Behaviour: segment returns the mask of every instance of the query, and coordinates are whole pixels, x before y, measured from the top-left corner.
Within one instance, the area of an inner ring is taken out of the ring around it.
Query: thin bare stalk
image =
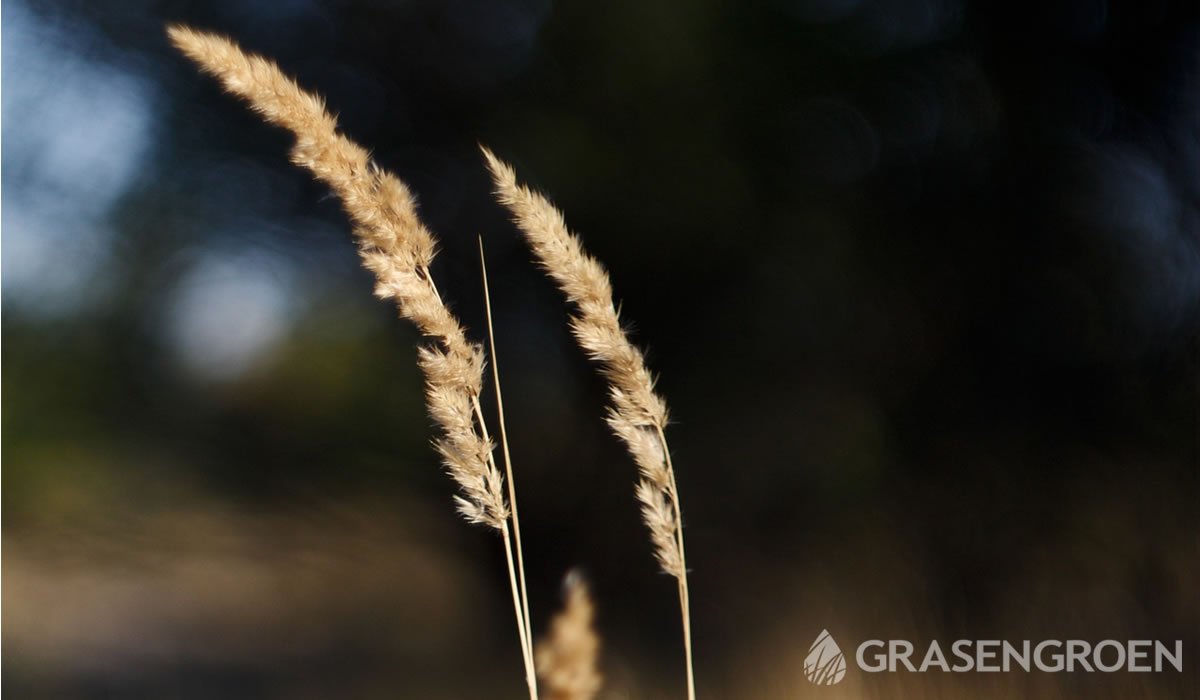
[[[526,680],[531,700],[538,700],[538,695],[532,650],[532,638],[527,620],[527,608],[523,601],[524,597],[518,584],[514,563],[512,537],[508,523],[511,514],[511,510],[499,526],[503,536],[507,563],[522,650],[522,657],[525,670]],[[492,444],[478,396],[472,396],[471,400],[473,413],[476,419],[483,440],[488,444]],[[494,454],[490,451],[487,456],[487,462],[492,470],[497,470]]]
[[[533,663],[531,640],[528,633],[528,627],[524,617],[522,601],[518,593],[518,587],[514,569],[513,548],[507,521],[502,526],[502,530],[506,556],[506,561],[512,594],[515,614],[522,647],[523,662],[525,669],[527,687],[531,700],[538,700],[537,680]]]
[[[680,566],[685,575],[677,577],[681,613],[682,629],[686,663],[689,700],[695,700],[694,670],[690,618],[690,595],[689,591],[683,529],[681,525],[675,529],[678,546]],[[671,455],[664,432],[660,426],[657,431],[670,477],[671,500],[673,505],[676,522],[682,524],[682,518],[677,484]]]
[[[514,476],[507,434],[496,347],[489,286],[482,237],[478,239],[489,346],[493,379],[496,398],[500,439],[508,488],[509,501],[516,553],[520,587],[527,638],[530,642],[528,652],[532,662],[532,636],[521,534]]]

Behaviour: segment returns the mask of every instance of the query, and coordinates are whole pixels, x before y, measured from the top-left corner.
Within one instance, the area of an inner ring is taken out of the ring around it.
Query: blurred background
[[[325,96],[346,130],[413,187],[441,244],[437,282],[477,337],[484,323],[475,236],[486,244],[527,553],[534,628],[544,630],[567,570],[582,568],[596,591],[608,698],[681,697],[683,682],[675,586],[657,571],[633,499],[634,466],[603,425],[604,389],[566,332],[566,309],[491,196],[476,144],[485,142],[551,195],[612,274],[617,292],[674,411],[673,442],[687,529],[699,687],[704,698],[1196,697],[1200,276],[1200,7],[1188,1],[817,0],[561,3],[548,0],[6,1],[3,8],[3,690],[13,698],[520,698],[524,685],[501,550],[493,534],[459,521],[430,443],[411,329],[372,296],[336,200],[287,162],[289,143],[168,49],[162,25],[179,20],[234,36]],[[1156,639],[1185,640],[1184,674],[851,674],[835,689],[808,686],[800,664],[823,627],[850,651],[863,639]]]

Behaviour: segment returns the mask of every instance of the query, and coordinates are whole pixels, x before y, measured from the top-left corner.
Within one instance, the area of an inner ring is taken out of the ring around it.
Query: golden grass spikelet
[[[654,380],[646,368],[642,354],[628,339],[620,324],[607,274],[601,264],[585,252],[579,239],[568,231],[562,215],[545,197],[518,184],[513,168],[498,160],[487,148],[483,152],[493,176],[499,201],[509,209],[543,267],[578,310],[572,321],[572,329],[579,343],[592,358],[601,363],[612,386],[614,402],[625,417],[639,425],[662,427],[667,423],[667,405],[654,391]]]
[[[456,501],[466,519],[501,530],[509,514],[501,476],[492,457],[492,446],[478,415],[478,398],[482,392],[483,348],[467,340],[463,328],[440,298],[428,269],[435,252],[434,238],[418,218],[413,195],[399,179],[375,165],[365,149],[338,132],[335,118],[325,110],[322,99],[300,88],[269,59],[247,53],[229,39],[177,25],[167,28],[171,42],[205,71],[217,77],[228,91],[244,99],[269,122],[291,130],[296,138],[290,158],[334,190],[352,221],[363,265],[376,275],[376,296],[394,301],[402,316],[412,321],[424,335],[436,341],[437,346],[420,349],[419,362],[426,376],[428,408],[444,434],[435,444],[449,474],[462,490]]]
[[[171,42],[205,71],[217,77],[228,91],[245,99],[266,121],[289,129],[297,137],[291,152],[292,161],[332,188],[352,220],[362,262],[376,277],[375,296],[393,301],[402,315],[435,343],[418,351],[418,363],[425,375],[427,405],[442,434],[433,445],[460,491],[455,500],[459,511],[468,521],[494,527],[502,536],[530,699],[538,700],[529,627],[529,616],[515,490],[500,409],[501,438],[508,477],[508,498],[481,408],[483,347],[468,340],[461,325],[442,300],[428,269],[435,253],[434,238],[419,219],[414,198],[404,183],[372,162],[367,151],[338,132],[336,121],[325,109],[321,98],[303,90],[271,61],[243,51],[236,43],[219,36],[176,25],[167,28]],[[514,541],[520,584],[514,564]],[[494,371],[499,406],[499,381]]]
[[[630,342],[619,321],[609,278],[603,266],[585,251],[579,238],[567,228],[563,215],[544,196],[520,184],[512,167],[496,158],[489,149],[480,146],[494,182],[497,199],[507,207],[541,265],[575,307],[570,324],[578,343],[592,359],[598,362],[609,384],[612,403],[608,418],[609,425],[624,442],[642,473],[636,491],[659,565],[677,579],[687,668],[688,698],[695,700],[690,624],[690,607],[680,501],[673,466],[665,435],[668,415],[665,401],[655,392],[654,379],[645,365],[643,353]]]
[[[549,700],[592,700],[601,690],[603,679],[597,668],[601,643],[593,627],[594,606],[586,583],[579,574],[571,572],[564,581],[564,607],[553,617],[548,635],[537,644],[535,652],[536,669],[543,688],[543,697]]]
[[[672,472],[662,432],[667,422],[667,404],[654,392],[654,380],[646,368],[642,353],[628,339],[620,324],[607,274],[601,264],[585,252],[578,237],[569,231],[561,213],[543,196],[519,184],[513,169],[484,148],[483,153],[493,177],[499,201],[509,209],[543,268],[555,281],[577,309],[570,322],[577,340],[591,358],[598,362],[610,383],[611,409],[607,420],[615,433],[624,441],[639,467],[643,478],[638,490],[646,522],[651,531],[657,555],[665,571],[681,579],[685,576],[676,535],[665,540],[652,534],[665,528],[678,529],[677,517],[668,522],[665,518],[677,504]],[[642,498],[645,488],[658,491],[656,498]],[[660,507],[664,499],[672,506],[667,509]]]
[[[636,495],[641,507],[643,518],[650,533],[651,542],[654,546],[656,558],[664,572],[680,571],[683,567],[680,557],[678,543],[676,538],[677,526],[671,502],[663,490],[643,479],[636,487]]]

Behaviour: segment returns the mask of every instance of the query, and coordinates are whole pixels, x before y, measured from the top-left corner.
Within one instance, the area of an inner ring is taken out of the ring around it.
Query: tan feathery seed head
[[[607,273],[601,264],[584,250],[578,237],[570,232],[561,213],[542,195],[519,184],[514,170],[485,147],[481,147],[494,181],[498,200],[508,208],[543,268],[557,283],[569,301],[575,304],[577,312],[572,318],[571,325],[577,340],[591,358],[601,363],[612,386],[631,402],[631,416],[656,427],[665,427],[667,423],[666,402],[654,392],[654,379],[646,368],[642,352],[630,342],[620,323]]]
[[[677,522],[669,495],[665,491],[649,480],[643,479],[637,483],[636,496],[641,505],[643,519],[650,533],[651,541],[654,546],[655,556],[663,572],[682,580],[686,574],[681,555],[677,538]]]
[[[500,423],[511,510],[480,404],[483,366],[483,347],[468,341],[463,328],[442,300],[428,270],[435,253],[434,238],[418,218],[414,197],[402,181],[374,164],[366,150],[337,131],[336,120],[325,111],[322,99],[301,89],[270,60],[245,52],[228,39],[177,25],[167,28],[171,41],[205,71],[216,76],[227,90],[247,100],[267,121],[290,129],[296,137],[291,160],[331,187],[351,219],[363,263],[376,277],[375,295],[394,301],[402,317],[411,320],[424,335],[434,340],[436,345],[419,350],[419,363],[426,376],[426,395],[430,413],[443,432],[433,445],[460,491],[455,500],[461,514],[468,520],[497,529],[502,536],[530,700],[538,700],[518,514],[502,409]],[[500,404],[499,377],[494,371],[498,400]]]
[[[170,25],[167,31],[172,43],[205,71],[221,79],[229,91],[251,101],[253,108],[271,122],[303,134],[335,129],[335,121],[325,110],[321,99],[300,89],[295,83],[281,73],[272,62],[262,57],[244,52],[232,41],[215,34],[197,31],[184,25]]]
[[[535,658],[537,672],[547,700],[592,700],[600,691],[603,679],[597,668],[600,646],[600,640],[593,627],[594,607],[587,585],[579,574],[571,572],[564,581],[564,606],[552,620],[548,636],[536,645]]]
[[[376,275],[376,295],[394,301],[402,316],[412,321],[423,334],[435,340],[440,347],[423,348],[418,358],[427,378],[427,402],[432,416],[445,435],[435,443],[448,472],[461,489],[459,508],[469,520],[501,529],[508,514],[502,479],[491,458],[492,445],[477,420],[474,402],[482,392],[483,348],[468,341],[460,324],[440,298],[428,272],[435,248],[433,237],[418,218],[414,196],[399,179],[372,163],[366,150],[337,131],[336,119],[325,110],[323,99],[302,89],[270,60],[243,51],[236,43],[219,36],[175,24],[167,29],[171,42],[205,71],[217,77],[227,90],[249,102],[252,108],[270,122],[288,129],[296,136],[291,159],[334,189],[352,220],[364,266]]]
[[[412,194],[401,181],[373,164],[366,150],[337,131],[336,119],[325,110],[322,98],[302,89],[270,60],[244,51],[230,39],[178,25],[168,27],[168,35],[175,46],[207,72],[217,77],[228,91],[244,99],[269,122],[289,129],[297,137],[291,153],[293,162],[307,169],[335,190],[358,229],[356,233],[364,245],[397,257],[399,261],[427,265],[433,256],[433,237],[418,219]]]
[[[626,419],[620,410],[613,408],[609,409],[608,423],[612,429],[626,444],[644,478],[651,482],[661,490],[669,489],[669,474],[666,470],[666,463],[662,445],[656,431]]]
[[[665,500],[673,511],[676,497],[661,432],[667,422],[667,404],[654,392],[654,379],[645,366],[643,354],[628,339],[620,324],[607,274],[601,264],[585,252],[578,237],[569,231],[561,213],[543,196],[519,184],[514,170],[485,148],[481,147],[494,181],[498,200],[508,208],[542,266],[577,308],[570,321],[576,338],[587,354],[601,365],[604,374],[609,381],[612,406],[608,421],[615,433],[624,441],[648,483],[659,491],[654,499],[643,499],[641,485],[638,492],[658,558],[668,573],[680,577],[679,545],[667,546],[676,536],[661,538],[664,522],[662,505]],[[678,518],[671,518],[671,527],[678,525]]]
[[[485,364],[481,348],[474,346],[470,354],[450,353],[437,348],[423,347],[418,349],[418,363],[426,374],[431,387],[459,390],[469,394],[481,387],[483,370]]]
[[[575,337],[586,353],[601,365],[601,371],[609,383],[612,406],[608,424],[626,444],[642,472],[636,491],[661,569],[677,578],[686,662],[689,700],[696,700],[690,625],[690,606],[679,494],[665,434],[668,411],[664,400],[655,392],[653,375],[647,370],[642,352],[630,342],[619,321],[608,276],[602,265],[585,251],[579,238],[568,230],[562,215],[545,197],[519,184],[513,169],[480,146],[493,178],[497,199],[508,208],[541,265],[576,308],[570,321]]]

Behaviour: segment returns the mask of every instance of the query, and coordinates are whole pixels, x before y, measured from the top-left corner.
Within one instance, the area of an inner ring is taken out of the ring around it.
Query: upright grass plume
[[[573,572],[567,575],[563,585],[564,605],[552,620],[548,635],[535,646],[536,668],[547,700],[593,700],[602,686],[602,678],[597,667],[601,642],[593,627],[594,607],[587,585],[580,574]]]
[[[403,317],[411,320],[432,343],[419,349],[419,363],[425,375],[428,410],[442,432],[434,445],[460,492],[455,498],[460,512],[468,521],[492,527],[502,533],[530,698],[538,698],[524,588],[517,585],[509,524],[512,516],[481,407],[484,359],[482,347],[468,340],[461,325],[441,299],[429,270],[435,247],[434,238],[418,218],[413,196],[401,181],[372,162],[366,150],[337,131],[336,120],[325,111],[322,99],[301,89],[272,62],[260,56],[249,54],[228,39],[177,25],[167,28],[172,43],[205,71],[217,77],[228,91],[246,100],[266,121],[289,129],[297,137],[291,153],[292,161],[332,188],[352,220],[363,264],[376,275],[376,296],[394,301]]]
[[[544,196],[519,184],[514,170],[484,147],[483,154],[493,177],[497,199],[508,208],[542,266],[576,308],[570,322],[576,339],[588,355],[598,363],[609,384],[612,403],[607,423],[626,444],[641,472],[636,492],[655,552],[663,571],[675,577],[678,584],[689,699],[695,698],[690,621],[690,605],[680,502],[673,465],[665,435],[668,414],[665,402],[654,390],[654,379],[646,367],[642,352],[630,342],[619,321],[608,276],[602,265],[585,251],[579,238],[568,230],[562,215]]]

